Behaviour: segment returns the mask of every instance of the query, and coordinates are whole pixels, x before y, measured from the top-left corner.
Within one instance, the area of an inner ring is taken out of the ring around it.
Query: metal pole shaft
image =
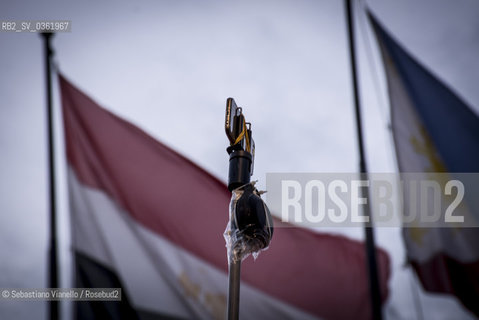
[[[228,295],[227,312],[228,320],[238,320],[239,316],[240,285],[241,261],[234,262],[232,260],[229,264],[229,282]]]
[[[58,288],[58,263],[57,240],[56,231],[57,227],[56,210],[56,194],[55,175],[54,142],[53,114],[52,93],[51,70],[51,61],[53,54],[50,41],[53,36],[53,33],[42,33],[44,44],[45,70],[46,93],[47,103],[48,138],[48,151],[49,173],[49,194],[50,216],[50,232],[49,255],[49,288]],[[51,320],[57,320],[59,317],[59,306],[58,301],[49,301],[49,314]]]
[[[376,256],[372,217],[370,211],[368,192],[361,188],[361,197],[368,199],[364,207],[364,214],[370,220],[364,225],[365,233],[366,251],[371,303],[373,319],[382,319],[382,315],[380,289],[378,275],[378,269]],[[361,179],[368,179],[368,172],[365,157],[362,126],[358,85],[357,65],[356,64],[355,46],[354,23],[352,13],[352,0],[345,0],[345,6],[347,18],[349,47],[350,51],[350,61],[352,72],[355,109],[357,136],[359,149],[360,167]]]

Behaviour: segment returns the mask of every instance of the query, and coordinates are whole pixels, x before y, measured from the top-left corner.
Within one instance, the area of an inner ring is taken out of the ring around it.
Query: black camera
[[[273,224],[271,214],[265,203],[260,196],[260,192],[254,187],[254,183],[250,183],[250,178],[253,172],[255,146],[252,137],[251,123],[247,123],[241,108],[237,106],[233,98],[228,98],[226,105],[225,130],[231,145],[226,149],[229,155],[228,189],[233,193],[230,210],[230,216],[229,233],[231,249],[235,259],[242,259],[250,253],[256,253],[263,249],[267,248],[271,240],[273,232]]]

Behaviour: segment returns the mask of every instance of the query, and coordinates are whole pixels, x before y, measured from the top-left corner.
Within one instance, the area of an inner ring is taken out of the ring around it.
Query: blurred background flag
[[[386,32],[373,15],[369,14],[370,19],[377,37],[384,62],[391,108],[391,121],[393,137],[396,149],[398,167],[400,172],[415,172],[418,179],[428,180],[435,172],[448,172],[451,177],[456,173],[479,173],[479,116],[444,84],[417,62]],[[404,225],[403,235],[408,256],[408,260],[419,278],[423,287],[428,291],[455,295],[470,311],[479,317],[479,231],[475,228],[418,228],[413,222]],[[467,213],[475,217],[479,214],[475,190],[466,190]],[[407,203],[409,193],[405,188],[403,200]],[[405,206],[405,215],[409,206]]]
[[[223,319],[225,315],[227,280],[227,266],[226,251],[222,234],[228,218],[228,205],[230,198],[226,185],[181,155],[149,136],[145,132],[102,108],[60,75],[59,78],[66,144],[72,237],[74,251],[76,287],[123,287],[123,302],[89,303],[85,302],[77,303],[75,310],[77,317],[99,318],[114,317],[153,319],[162,317],[208,319]],[[321,234],[275,221],[275,237],[269,249],[255,261],[248,259],[242,264],[241,315],[244,319],[315,319],[367,319],[371,317],[368,281],[363,243],[340,236]],[[383,249],[377,249],[382,300],[387,299],[390,268],[388,255]]]

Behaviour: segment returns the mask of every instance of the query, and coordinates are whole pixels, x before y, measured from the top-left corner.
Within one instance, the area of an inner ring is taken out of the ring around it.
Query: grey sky
[[[0,4],[0,19],[72,19],[72,33],[58,34],[54,39],[55,59],[62,73],[101,105],[132,122],[163,142],[184,154],[224,181],[227,171],[226,138],[223,131],[224,104],[228,96],[234,97],[252,123],[256,147],[255,176],[264,187],[265,172],[352,172],[357,170],[357,153],[343,8],[341,1],[214,1],[68,2],[5,1]],[[2,151],[0,159],[0,287],[43,287],[46,282],[47,193],[45,141],[45,116],[42,49],[39,35],[0,33],[0,98],[0,144]],[[376,1],[368,2],[379,18],[404,46],[479,112],[479,61],[479,3],[473,0],[449,1]],[[364,17],[357,17],[357,26],[368,156],[371,172],[395,171],[387,124],[388,108],[383,74],[374,39]],[[408,271],[400,271],[404,254],[398,229],[377,229],[378,244],[388,249],[393,259],[394,268],[387,314],[390,319],[415,318],[411,287],[414,283]],[[57,111],[57,155],[63,264],[68,267],[68,239],[63,148]],[[421,301],[431,318],[448,318],[455,307],[452,301],[422,294]],[[0,302],[0,317],[17,315],[25,319],[45,312],[43,303],[26,307],[13,303]],[[362,238],[362,230],[339,230],[352,237]],[[66,284],[69,274],[62,275]]]

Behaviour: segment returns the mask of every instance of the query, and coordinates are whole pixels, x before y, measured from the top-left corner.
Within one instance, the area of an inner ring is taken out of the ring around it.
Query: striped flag
[[[154,319],[158,318],[223,319],[225,315],[227,287],[227,260],[223,232],[228,219],[228,206],[231,195],[224,184],[184,157],[149,136],[143,131],[99,106],[60,75],[59,79],[61,91],[68,167],[68,177],[76,282],[79,287],[121,287],[123,294],[122,302],[78,302],[75,313],[81,318],[127,318]],[[363,243],[338,236],[316,233],[275,221],[275,235],[269,249],[255,261],[248,259],[243,263],[240,308],[240,317],[246,319],[367,319],[371,318],[364,248]],[[384,251],[378,249],[378,257],[383,301],[387,296],[387,282],[389,278],[389,257]]]
[[[464,173],[479,173],[479,117],[455,94],[415,60],[402,48],[391,37],[370,14],[371,20],[379,43],[385,67],[391,106],[392,131],[396,149],[398,165],[401,172],[415,172],[416,177],[425,180],[431,179],[434,173],[445,172],[452,178],[456,176],[467,177]],[[430,292],[447,293],[457,296],[464,306],[479,317],[479,230],[475,228],[415,228],[413,223],[404,225],[412,228],[405,228],[403,233],[409,261],[416,272],[424,288]],[[466,190],[465,201],[468,204],[461,207],[462,213],[478,221],[479,211],[477,188],[474,190]],[[404,198],[407,203],[409,192],[404,190]]]

